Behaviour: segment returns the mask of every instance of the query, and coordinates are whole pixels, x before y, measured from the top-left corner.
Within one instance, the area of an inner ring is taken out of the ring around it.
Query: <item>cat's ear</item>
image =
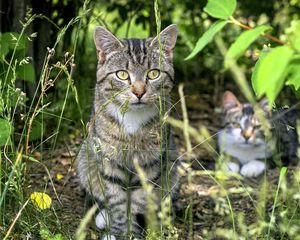
[[[152,40],[149,46],[153,48],[155,48],[159,49],[159,39],[162,46],[162,48],[166,56],[166,57],[171,58],[173,57],[173,50],[175,46],[177,38],[177,27],[175,24],[171,24],[173,25],[170,25],[162,31],[160,32],[159,37],[157,36]]]
[[[233,108],[240,106],[240,103],[236,97],[232,92],[228,91],[226,91],[223,95],[223,108],[226,112],[227,111]]]
[[[99,62],[102,63],[105,61],[106,57],[107,54],[120,49],[124,47],[124,46],[119,39],[118,39],[110,32],[106,29],[100,26],[99,26],[95,28],[94,35],[94,40],[98,56]]]

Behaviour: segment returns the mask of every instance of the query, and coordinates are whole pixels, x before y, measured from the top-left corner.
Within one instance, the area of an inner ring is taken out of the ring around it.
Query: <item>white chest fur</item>
[[[146,106],[142,108],[134,109],[130,109],[124,113],[121,112],[119,107],[112,103],[110,103],[107,107],[107,112],[117,120],[123,127],[126,133],[130,134],[134,134],[137,131],[144,125],[152,119],[157,116],[158,112],[157,108],[153,105],[149,106]]]

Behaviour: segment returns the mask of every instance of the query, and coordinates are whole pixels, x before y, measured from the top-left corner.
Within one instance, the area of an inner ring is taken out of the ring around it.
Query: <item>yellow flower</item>
[[[33,192],[30,196],[30,198],[33,204],[40,209],[46,209],[51,207],[52,201],[51,197],[48,194],[40,192]]]
[[[57,173],[56,176],[57,180],[62,180],[64,177],[64,175],[60,173]]]

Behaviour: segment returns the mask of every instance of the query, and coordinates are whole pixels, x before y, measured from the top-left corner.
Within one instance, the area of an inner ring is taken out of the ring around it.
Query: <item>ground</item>
[[[179,239],[223,239],[217,237],[217,229],[233,229],[233,225],[238,228],[241,228],[236,220],[238,216],[242,216],[237,220],[240,221],[243,216],[245,225],[250,225],[256,221],[258,216],[256,207],[258,199],[257,192],[261,191],[264,177],[249,179],[234,177],[229,178],[221,174],[215,174],[209,170],[214,170],[214,160],[201,144],[194,149],[194,154],[193,159],[198,159],[192,164],[195,170],[191,181],[188,184],[187,177],[183,177],[179,204],[182,208],[175,222],[179,235]],[[71,142],[60,148],[61,150],[52,156],[44,157],[43,162],[49,171],[50,179],[45,169],[37,164],[33,164],[34,174],[30,174],[29,179],[30,186],[35,186],[31,190],[41,191],[45,190],[54,200],[53,206],[56,210],[57,218],[64,227],[64,231],[73,236],[80,222],[87,210],[84,193],[81,191],[74,167],[74,160],[80,144],[81,138],[74,137]],[[220,111],[212,103],[210,94],[205,94],[199,95],[195,94],[187,97],[187,102],[190,124],[195,127],[206,126],[211,134],[216,133],[220,127]],[[275,190],[277,186],[279,177],[278,169],[272,169],[267,171],[265,178],[268,185],[267,190],[269,202],[267,201],[266,205],[267,212],[271,212],[274,198]],[[184,143],[181,130],[175,129],[175,136],[182,155],[185,151],[185,147],[181,144]],[[93,220],[89,226],[88,239],[99,239]],[[192,219],[187,216],[186,212],[187,206],[192,206]],[[193,227],[190,229],[185,218],[188,218],[192,221]],[[37,152],[35,158],[42,158]],[[232,221],[232,212],[235,217],[235,222]],[[203,170],[204,166],[208,171]],[[195,141],[193,145],[198,145]],[[49,183],[45,186],[45,181]]]

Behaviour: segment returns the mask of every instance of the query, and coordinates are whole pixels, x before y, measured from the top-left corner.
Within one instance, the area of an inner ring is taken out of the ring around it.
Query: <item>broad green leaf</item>
[[[221,20],[219,20],[210,26],[208,30],[201,36],[197,42],[195,47],[191,53],[184,59],[187,60],[188,60],[192,58],[197,54],[210,42],[211,42],[216,33],[220,31],[227,23],[227,21]]]
[[[19,77],[21,79],[26,80],[30,82],[34,82],[35,80],[35,72],[34,68],[32,64],[28,63],[26,65],[26,63],[18,67],[17,72],[17,77]]]
[[[298,57],[293,59],[292,59],[289,65],[288,72],[288,81],[287,79],[286,84],[290,86],[292,85],[295,91],[296,91],[300,90],[300,57]]]
[[[260,56],[255,65],[251,78],[252,87],[257,97],[262,95],[263,94],[259,92],[260,90],[258,82],[257,73],[258,75],[258,70],[263,59],[265,58],[269,51],[269,49],[265,49],[261,51]]]
[[[5,41],[8,45],[10,49],[14,50],[16,47],[16,50],[21,50],[26,48],[26,39],[24,35],[20,36],[20,34],[19,33],[11,32],[7,32],[1,35],[1,41]]]
[[[12,131],[12,127],[10,123],[7,120],[0,118],[0,146],[4,146],[7,142],[10,136]]]
[[[211,16],[220,19],[224,19],[224,20],[228,19],[232,15],[236,8],[236,0],[208,0],[208,2],[206,6],[204,7],[204,11],[210,15]]]
[[[271,27],[269,26],[262,25],[250,30],[248,30],[242,33],[230,47],[225,57],[225,63],[224,61],[225,67],[229,67],[227,65],[227,59],[229,58],[238,59],[257,38],[267,30],[271,29]]]
[[[264,94],[266,94],[270,105],[271,105],[284,85],[284,81],[288,71],[286,71],[288,65],[293,56],[293,50],[288,46],[281,46],[273,49],[262,59],[257,70],[257,75],[255,81],[257,82],[254,84],[257,88],[258,97],[260,97]]]

